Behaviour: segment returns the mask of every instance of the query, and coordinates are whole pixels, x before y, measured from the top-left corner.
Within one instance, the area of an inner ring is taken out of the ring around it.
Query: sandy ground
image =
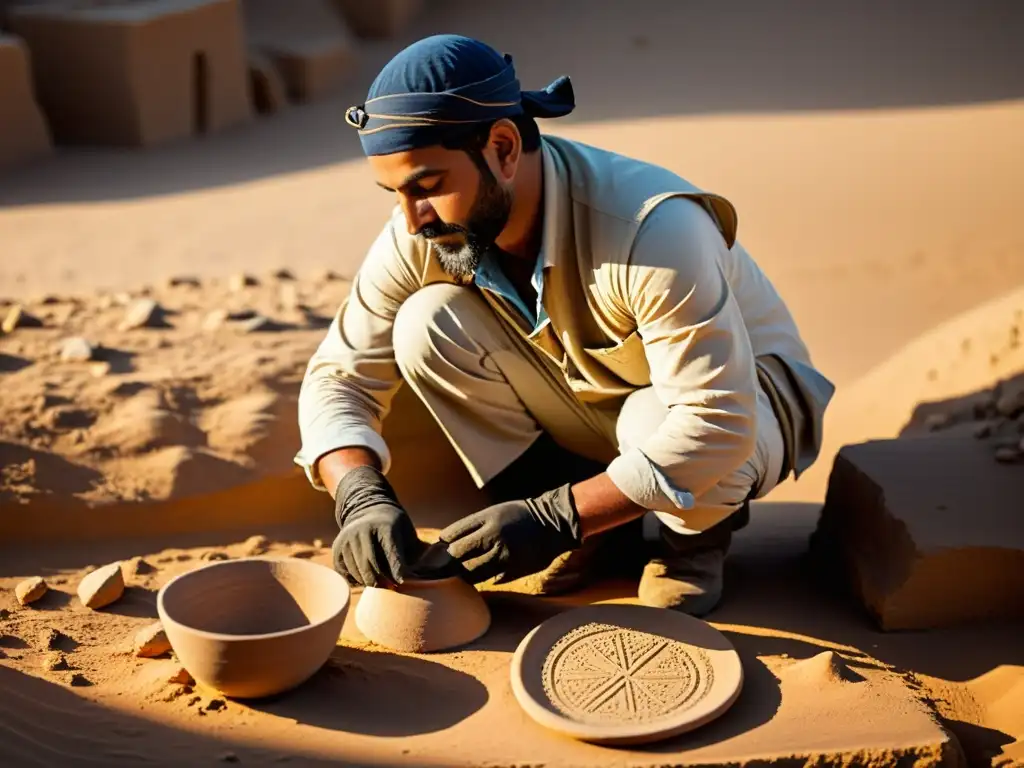
[[[408,36],[455,28],[513,50],[528,88],[567,72],[574,76],[580,107],[573,119],[544,125],[549,131],[656,161],[733,200],[740,211],[740,236],[791,305],[820,366],[841,387],[826,426],[826,452],[800,482],[783,484],[758,509],[730,559],[728,598],[711,620],[730,634],[752,680],[737,709],[705,733],[647,752],[598,751],[554,739],[526,721],[507,691],[507,662],[517,640],[558,603],[492,594],[497,627],[469,650],[423,658],[380,653],[349,627],[333,661],[310,686],[274,704],[210,709],[206,691],[177,696],[165,677],[170,660],[137,660],[126,652],[125,639],[155,616],[154,592],[170,575],[198,564],[211,547],[243,555],[247,535],[265,534],[275,554],[293,554],[333,535],[329,505],[290,464],[297,440],[293,406],[303,366],[341,298],[356,267],[393,201],[373,184],[340,117],[396,43],[369,44],[357,82],[341,96],[215,137],[145,152],[74,150],[0,179],[0,316],[18,303],[44,324],[0,336],[0,672],[0,761],[18,765],[135,762],[203,764],[235,757],[248,764],[339,760],[357,764],[697,764],[840,753],[869,750],[877,765],[903,758],[923,766],[952,759],[935,740],[937,722],[954,734],[974,765],[1024,765],[1024,663],[1020,624],[974,626],[921,633],[880,633],[846,598],[819,589],[801,562],[839,445],[921,427],[920,402],[952,409],[954,400],[1024,371],[1019,335],[1024,304],[1024,236],[1014,225],[1024,199],[1024,108],[1018,8],[1008,3],[937,3],[932,13],[871,2],[872,16],[845,14],[791,1],[769,15],[750,2],[734,14],[669,3],[592,4],[603,12],[582,17],[566,3],[546,4],[543,28],[517,23],[512,13],[456,2],[428,15]],[[385,427],[398,448],[395,482],[420,526],[434,527],[475,503],[471,488],[422,412],[408,398]],[[127,597],[104,612],[90,613],[71,596],[84,568],[139,555],[151,568],[131,575]],[[53,591],[34,609],[17,606],[12,587],[30,574],[47,577]],[[39,633],[52,627],[66,633],[68,670],[47,670]],[[150,299],[160,306],[150,327],[120,328],[136,301]],[[65,339],[80,335],[94,347],[89,362],[60,359]],[[839,662],[786,671],[789,665],[829,649]],[[621,585],[577,599],[629,599],[631,586]],[[230,277],[245,271],[259,284],[237,288]],[[847,713],[875,712],[860,728]],[[93,685],[70,685],[76,671]],[[326,563],[326,551],[302,552]]]

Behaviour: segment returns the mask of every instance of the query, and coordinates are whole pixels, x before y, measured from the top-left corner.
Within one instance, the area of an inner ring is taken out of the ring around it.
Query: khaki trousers
[[[563,448],[595,461],[608,463],[621,451],[644,443],[664,419],[668,411],[649,386],[607,406],[580,403],[570,389],[557,365],[491,309],[476,288],[434,283],[419,290],[404,302],[395,319],[393,344],[397,363],[405,380],[431,412],[464,463],[477,486],[481,487],[517,459],[544,430]],[[698,499],[692,509],[679,511],[678,516],[652,511],[644,520],[645,538],[655,536],[660,523],[682,534],[700,533],[737,510],[752,493],[761,498],[777,484],[784,454],[781,431],[767,395],[758,388],[757,449],[747,462]]]

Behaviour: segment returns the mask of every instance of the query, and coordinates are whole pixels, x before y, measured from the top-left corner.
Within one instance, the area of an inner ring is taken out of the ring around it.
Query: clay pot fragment
[[[357,627],[371,641],[396,651],[411,653],[424,653],[458,647],[469,643],[483,635],[490,626],[491,616],[486,603],[478,591],[462,578],[463,569],[448,553],[443,542],[428,547],[412,569],[417,578],[406,579],[402,584],[388,588],[371,587],[364,589],[357,606],[355,616]]]

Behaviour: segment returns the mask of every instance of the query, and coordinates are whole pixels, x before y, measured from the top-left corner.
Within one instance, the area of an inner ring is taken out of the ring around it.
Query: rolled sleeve
[[[695,503],[692,493],[675,487],[666,475],[638,448],[632,448],[622,453],[610,463],[607,472],[610,478],[620,491],[632,501],[647,510],[669,512],[691,510]]]
[[[651,386],[668,413],[643,443],[625,447],[608,468],[609,477],[626,496],[645,509],[676,514],[699,503],[702,496],[751,458],[756,446],[757,420],[756,373],[751,345],[740,310],[718,262],[728,247],[711,218],[697,204],[682,198],[663,202],[645,219],[635,240],[622,284],[622,306],[635,320],[650,370]]]
[[[317,461],[327,453],[346,447],[364,447],[376,453],[386,474],[391,467],[391,454],[381,434],[382,423],[401,384],[401,375],[394,355],[393,340],[394,321],[403,302],[420,286],[398,240],[404,224],[397,211],[372,246],[353,282],[352,289],[335,316],[324,338],[309,362],[300,388],[298,410],[301,445],[293,460],[303,469],[314,488],[327,491],[316,469]]]

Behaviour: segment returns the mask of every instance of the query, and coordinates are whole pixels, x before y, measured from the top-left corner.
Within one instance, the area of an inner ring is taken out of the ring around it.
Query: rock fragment
[[[318,552],[316,549],[308,548],[298,550],[292,553],[292,557],[303,559],[308,559],[317,556]]]
[[[133,557],[123,565],[122,571],[126,577],[131,578],[143,575],[151,574],[157,571],[157,568],[141,557]]]
[[[41,665],[45,671],[67,671],[71,669],[66,657],[63,653],[58,652],[47,655],[44,659]]]
[[[144,658],[155,658],[171,651],[171,646],[161,622],[158,621],[143,628],[137,632],[134,638],[135,655]]]
[[[337,282],[343,279],[341,275],[330,269],[323,269],[317,273],[314,279],[317,283]]]
[[[59,630],[52,628],[47,628],[40,633],[39,640],[40,646],[45,650],[55,651],[62,650],[68,651],[73,650],[77,643],[71,638]]]
[[[51,428],[59,430],[89,428],[95,421],[95,414],[84,409],[67,407],[59,407],[49,411],[46,420]]]
[[[37,317],[31,314],[21,304],[16,304],[7,313],[3,321],[0,325],[4,333],[11,333],[18,328],[37,328],[43,326],[43,322]]]
[[[296,278],[293,272],[286,268],[281,268],[272,272],[272,277],[277,280],[286,281],[294,281]]]
[[[930,431],[937,431],[946,427],[951,423],[952,419],[950,415],[946,413],[939,412],[931,414],[926,418],[924,423],[926,428]]]
[[[258,285],[258,280],[254,277],[245,273],[240,273],[231,276],[228,281],[228,288],[233,292],[239,292],[248,287],[252,287]]]
[[[225,561],[230,559],[226,553],[219,551],[214,550],[205,552],[201,555],[201,559],[205,561]]]
[[[15,594],[18,601],[21,605],[27,605],[40,599],[48,590],[48,586],[46,582],[43,578],[36,576],[24,580],[15,587]]]
[[[215,711],[220,710],[226,707],[225,701],[221,699],[212,699],[205,708],[208,711]]]
[[[254,556],[262,554],[268,550],[269,546],[268,540],[263,535],[254,535],[246,540],[243,544],[243,551],[248,556]]]
[[[1023,404],[1020,402],[1020,398],[1014,394],[1006,394],[999,397],[995,405],[995,409],[998,414],[1005,417],[1012,418],[1017,415]]]
[[[202,286],[199,277],[186,275],[187,276],[173,276],[167,280],[168,287],[191,287],[198,288]]]
[[[168,679],[168,683],[186,686],[195,686],[195,681],[184,667],[179,667]]]
[[[161,327],[165,325],[163,318],[164,310],[156,301],[148,298],[143,298],[135,301],[129,306],[123,319],[119,326],[119,330],[123,331],[147,327]]]
[[[1017,446],[1008,445],[1004,445],[996,448],[993,455],[996,461],[1000,463],[1016,463],[1021,457],[1021,452]]]
[[[91,686],[94,684],[81,673],[76,673],[71,676],[70,683],[71,687],[86,687]]]
[[[125,586],[120,562],[115,562],[97,569],[83,578],[78,587],[78,596],[84,606],[94,609],[101,608],[118,600],[123,594]]]
[[[248,333],[275,330],[277,326],[272,319],[257,313],[254,317],[241,323],[239,327],[243,332]]]
[[[60,350],[60,359],[65,362],[86,362],[92,360],[95,354],[95,350],[92,344],[83,337],[71,337],[63,341]]]

